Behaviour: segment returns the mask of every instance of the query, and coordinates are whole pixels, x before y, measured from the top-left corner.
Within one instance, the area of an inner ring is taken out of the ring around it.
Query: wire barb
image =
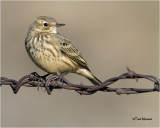
[[[43,76],[38,75],[36,72],[34,72],[19,79],[18,81],[4,77],[0,77],[0,86],[5,85],[10,85],[10,86],[15,94],[19,91],[20,87],[24,86],[29,87],[37,87],[38,91],[39,89],[39,87],[44,87],[49,95],[51,94],[54,89],[64,89],[73,90],[80,94],[81,95],[91,95],[97,92],[97,91],[110,92],[114,92],[119,95],[124,94],[135,94],[151,92],[157,91],[160,92],[160,87],[159,89],[160,83],[160,79],[154,76],[138,74],[127,67],[127,72],[117,77],[114,77],[107,80],[102,83],[101,85],[97,86],[91,85],[93,86],[88,86],[81,83],[82,84],[78,85],[73,84],[63,77],[63,81],[62,79],[61,81],[62,77],[57,76],[53,75],[49,75],[47,74]],[[135,88],[115,88],[107,87],[110,85],[114,83],[119,80],[124,79],[134,79],[137,81],[142,78],[150,81],[154,83],[153,88],[149,89]]]

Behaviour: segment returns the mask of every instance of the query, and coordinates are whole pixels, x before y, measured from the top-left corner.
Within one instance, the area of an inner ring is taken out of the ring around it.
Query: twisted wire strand
[[[4,77],[0,77],[0,85],[10,85],[10,86],[12,89],[14,94],[16,94],[22,86],[31,87],[37,87],[38,91],[39,89],[39,87],[44,87],[49,95],[51,94],[54,89],[64,89],[73,90],[80,94],[81,95],[90,95],[96,93],[97,91],[110,92],[114,92],[119,95],[122,94],[135,94],[152,92],[157,91],[159,92],[160,90],[159,85],[160,87],[160,79],[154,76],[138,74],[131,70],[127,67],[127,71],[129,72],[124,73],[121,75],[120,76],[111,78],[103,82],[101,85],[97,86],[91,85],[93,86],[89,86],[81,84],[80,85],[74,84],[70,82],[66,79],[64,78],[62,79],[57,76],[51,75],[47,76],[49,77],[44,78],[36,73],[35,72],[28,75],[26,75],[18,80],[18,81]],[[118,81],[118,80],[127,79],[135,79],[138,83],[138,79],[142,79],[142,78],[150,81],[154,83],[153,86],[153,88],[146,89],[142,88],[112,88],[108,86],[110,85]]]

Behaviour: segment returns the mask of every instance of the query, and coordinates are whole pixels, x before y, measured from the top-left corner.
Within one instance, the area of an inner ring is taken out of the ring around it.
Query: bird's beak
[[[66,25],[64,24],[56,23],[56,25],[54,26],[59,27]]]

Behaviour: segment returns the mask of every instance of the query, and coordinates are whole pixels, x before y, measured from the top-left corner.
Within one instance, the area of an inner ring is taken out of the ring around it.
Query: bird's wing
[[[60,44],[60,50],[62,53],[63,54],[67,56],[74,61],[81,67],[89,70],[90,72],[90,70],[87,63],[83,57],[81,55],[79,51],[75,48],[71,42],[66,39],[62,39],[64,40],[61,40],[59,46]]]

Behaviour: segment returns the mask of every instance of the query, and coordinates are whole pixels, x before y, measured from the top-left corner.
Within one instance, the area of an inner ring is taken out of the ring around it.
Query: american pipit
[[[63,36],[57,32],[57,28],[61,26],[64,26],[66,24],[59,24],[54,18],[46,16],[40,16],[30,25],[28,33],[25,42],[25,46],[28,53],[33,62],[39,67],[43,70],[47,72],[47,73],[59,75],[70,73],[75,73],[83,76],[90,80],[93,84],[97,85],[101,84],[101,81],[97,79],[94,75],[90,70],[87,63],[80,53],[73,45],[70,41]]]

